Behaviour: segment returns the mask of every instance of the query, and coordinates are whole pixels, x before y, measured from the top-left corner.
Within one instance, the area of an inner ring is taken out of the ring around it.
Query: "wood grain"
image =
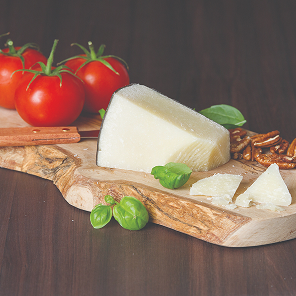
[[[98,167],[96,163],[97,141],[92,139],[69,144],[5,147],[0,148],[0,166],[30,174],[52,181],[60,191],[67,202],[75,207],[90,212],[97,203],[104,203],[104,196],[110,193],[118,202],[124,196],[133,196],[142,201],[148,210],[151,222],[165,226],[203,240],[219,245],[235,247],[242,247],[266,244],[292,239],[296,236],[296,186],[293,181],[296,176],[296,170],[282,171],[283,177],[293,197],[293,203],[282,212],[274,212],[267,210],[259,210],[254,207],[246,208],[237,208],[232,210],[212,204],[207,196],[189,196],[190,185],[202,178],[218,173],[229,173],[243,175],[243,180],[234,198],[245,190],[265,169],[256,163],[231,160],[226,164],[208,172],[194,172],[186,185],[176,190],[165,189],[150,174],[125,170]],[[92,124],[88,125],[87,117],[81,118],[76,123],[79,129],[88,129],[96,122],[96,130],[100,127],[101,121],[99,115],[90,119]],[[16,124],[20,122],[17,112],[0,109],[0,117],[9,111],[11,122],[15,116]]]

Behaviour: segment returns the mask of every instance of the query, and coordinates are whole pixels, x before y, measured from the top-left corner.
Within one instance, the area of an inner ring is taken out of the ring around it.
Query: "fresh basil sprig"
[[[163,166],[157,166],[153,167],[151,173],[154,177],[155,179],[159,179],[160,184],[165,187],[170,189],[174,189],[178,188],[182,186],[187,182],[191,175],[192,171],[186,164],[180,163],[175,163],[171,162]]]
[[[244,117],[240,111],[234,107],[224,104],[220,104],[222,105],[214,105],[209,108],[200,111],[199,113],[203,115],[221,125],[228,129],[230,129],[238,127],[243,125],[247,122],[246,121]]]
[[[104,227],[105,225],[109,223],[112,217],[112,207],[114,204],[113,211],[113,216],[123,228],[130,230],[140,230],[146,225],[149,220],[149,215],[144,205],[137,199],[133,197],[129,196],[124,196],[118,204],[111,195],[106,195],[104,200],[111,205],[106,205],[100,204],[94,207],[90,215],[90,220],[93,227],[97,229]]]

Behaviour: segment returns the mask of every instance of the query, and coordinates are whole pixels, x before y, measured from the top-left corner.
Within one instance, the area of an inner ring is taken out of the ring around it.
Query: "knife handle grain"
[[[80,141],[80,136],[76,127],[22,127],[18,128],[0,128],[0,147],[9,146],[15,146],[36,145],[59,144],[72,143],[76,143]]]

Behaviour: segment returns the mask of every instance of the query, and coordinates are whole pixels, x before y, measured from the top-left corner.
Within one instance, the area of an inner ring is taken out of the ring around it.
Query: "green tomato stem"
[[[90,51],[90,55],[92,60],[96,60],[97,57],[95,52],[94,47],[91,41],[88,42],[88,43]]]
[[[48,59],[47,62],[47,64],[45,69],[45,73],[46,75],[50,75],[51,74],[51,70],[53,62],[54,53],[57,46],[57,44],[59,40],[55,38],[53,46]]]
[[[10,34],[10,32],[0,35],[0,38],[4,36],[6,36]]]
[[[8,47],[9,49],[9,53],[12,54],[16,54],[17,53],[14,47],[13,42],[13,41],[9,39],[7,42]]]

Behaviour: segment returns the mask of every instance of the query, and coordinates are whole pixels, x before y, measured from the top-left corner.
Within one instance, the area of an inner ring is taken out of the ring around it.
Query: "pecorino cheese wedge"
[[[238,196],[235,203],[239,206],[245,207],[249,207],[251,202],[256,202],[256,203],[272,205],[277,206],[287,206],[291,204],[292,198],[290,193],[280,173],[279,168],[277,164],[271,164],[266,170],[265,172],[261,174],[249,188],[243,193]]]
[[[241,182],[243,178],[241,175],[225,174],[220,174],[218,173],[206,178],[200,180],[193,184],[190,190],[190,195],[201,195],[212,196],[214,204],[222,205],[226,205],[230,203]]]
[[[228,130],[191,109],[143,85],[134,84],[123,88],[114,93],[104,117],[98,141],[97,162],[98,166],[139,171],[150,173],[153,166],[164,165],[169,162],[185,163],[194,171],[206,171],[217,167],[229,161],[230,157],[230,143]]]

